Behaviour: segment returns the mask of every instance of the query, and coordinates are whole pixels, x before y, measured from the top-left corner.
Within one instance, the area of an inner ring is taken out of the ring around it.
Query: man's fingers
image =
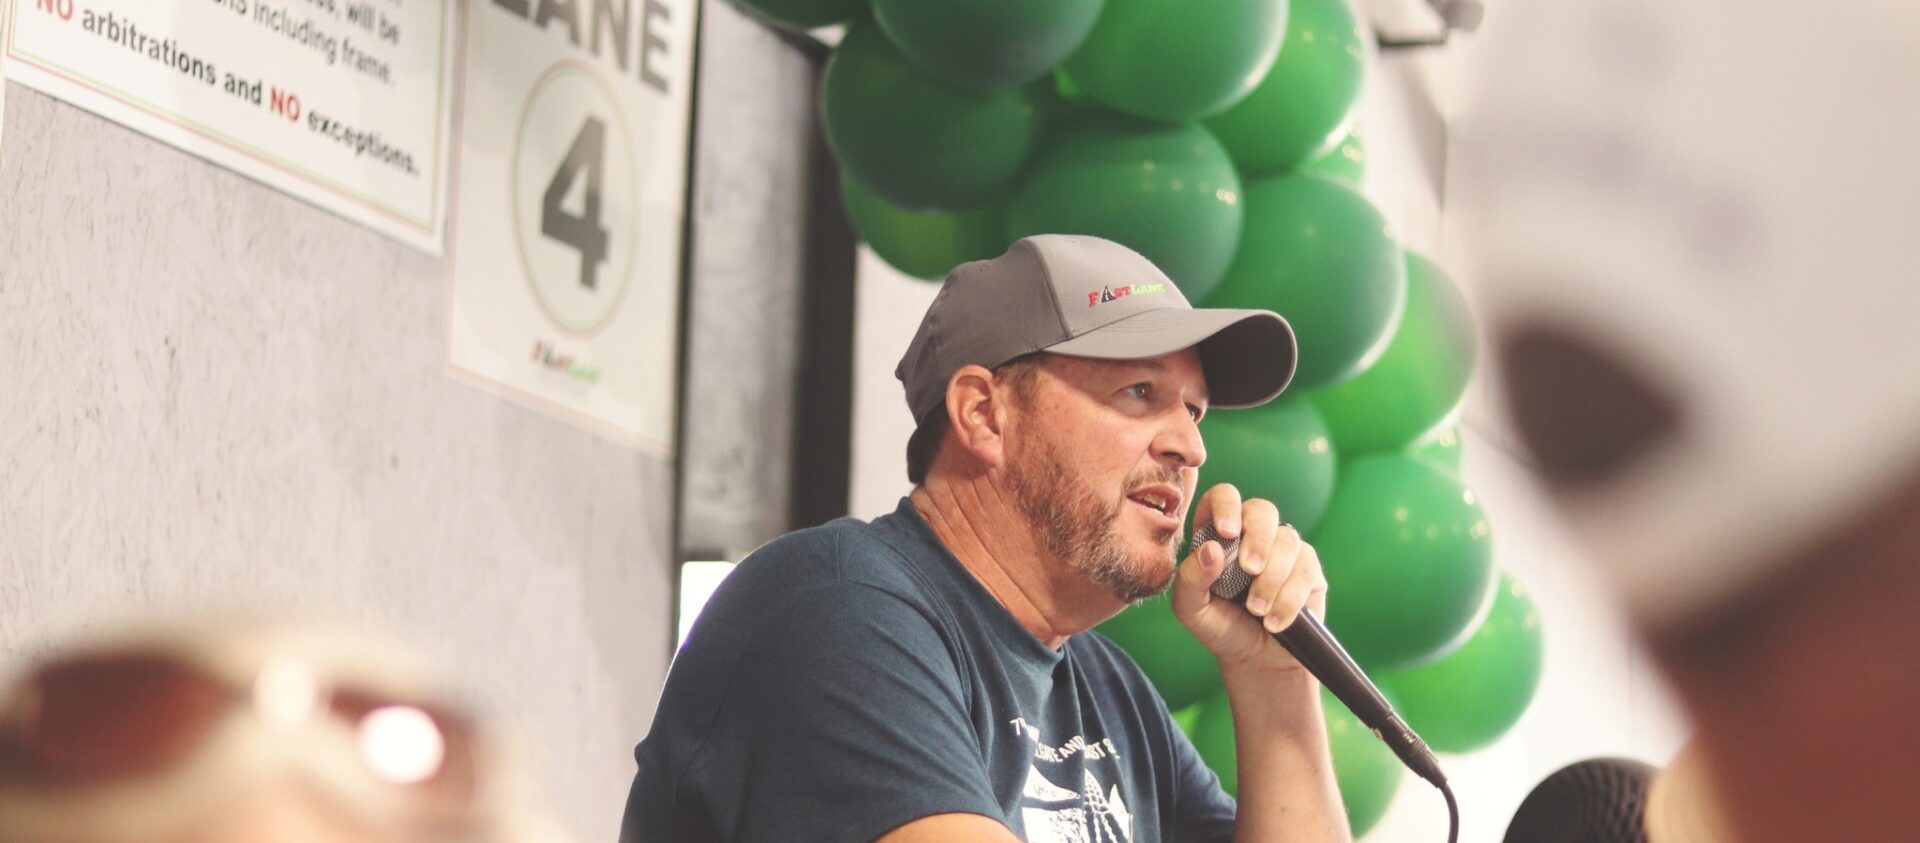
[[[1243,531],[1241,536],[1239,560],[1242,570],[1257,577],[1265,572],[1266,564],[1274,555],[1274,544],[1281,530],[1279,511],[1271,502],[1261,499],[1245,501],[1241,508]]]
[[[1204,544],[1180,566],[1172,592],[1172,607],[1177,617],[1190,617],[1209,602],[1211,586],[1224,569],[1224,550],[1218,541],[1209,541]]]
[[[1249,562],[1246,544],[1242,546],[1241,567],[1256,575],[1250,585],[1246,605],[1250,613],[1263,619],[1274,613],[1280,613],[1283,619],[1291,617],[1286,613],[1287,605],[1281,592],[1295,574],[1296,558],[1304,544],[1291,526],[1277,525],[1274,530],[1274,537],[1266,545],[1263,554],[1267,560]],[[1255,531],[1250,525],[1249,536]]]
[[[1229,484],[1216,484],[1204,494],[1197,505],[1194,522],[1196,526],[1211,524],[1222,539],[1232,539],[1240,537],[1242,528],[1241,512],[1242,508],[1241,497],[1236,487]]]
[[[1264,625],[1269,632],[1278,632],[1285,629],[1294,621],[1301,610],[1309,607],[1316,593],[1324,593],[1325,582],[1315,550],[1309,545],[1301,543],[1298,555],[1292,561],[1292,570],[1274,600],[1274,606],[1265,618]]]

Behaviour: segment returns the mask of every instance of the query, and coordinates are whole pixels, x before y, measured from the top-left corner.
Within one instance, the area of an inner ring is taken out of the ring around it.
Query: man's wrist
[[[1229,664],[1223,662],[1219,664],[1224,683],[1230,693],[1237,684],[1268,693],[1292,691],[1302,693],[1319,690],[1319,680],[1309,671],[1289,658],[1287,664],[1251,664],[1247,663]]]

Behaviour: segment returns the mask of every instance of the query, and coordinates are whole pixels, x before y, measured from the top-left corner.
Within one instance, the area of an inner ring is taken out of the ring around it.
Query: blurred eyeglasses
[[[301,646],[204,637],[156,641],[71,655],[36,668],[0,697],[0,837],[66,834],[81,825],[91,834],[153,829],[186,820],[242,786],[287,775],[319,796],[321,805],[402,840],[463,841],[489,839],[484,772],[491,767],[472,720],[420,694],[395,689],[404,673],[381,653],[322,647],[306,659]]]

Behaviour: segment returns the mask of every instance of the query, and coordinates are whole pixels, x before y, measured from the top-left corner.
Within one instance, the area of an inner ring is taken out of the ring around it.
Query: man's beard
[[[1162,593],[1171,584],[1176,553],[1177,530],[1161,530],[1157,540],[1164,548],[1164,557],[1130,555],[1116,529],[1128,492],[1152,483],[1167,482],[1179,488],[1181,479],[1176,471],[1141,470],[1129,476],[1117,499],[1103,503],[1090,488],[1071,473],[1048,444],[1044,444],[1029,458],[1018,462],[1008,476],[1016,504],[1051,552],[1082,574],[1128,604]],[[1155,563],[1165,561],[1164,575]]]

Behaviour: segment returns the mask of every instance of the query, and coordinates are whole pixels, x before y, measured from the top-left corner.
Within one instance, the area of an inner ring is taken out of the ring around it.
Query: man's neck
[[[960,478],[937,475],[912,491],[910,501],[944,546],[1031,635],[1051,649],[1059,649],[1070,636],[1094,626],[1120,610],[1123,605],[1071,570],[1066,560],[1056,559],[1008,494],[984,477]]]

